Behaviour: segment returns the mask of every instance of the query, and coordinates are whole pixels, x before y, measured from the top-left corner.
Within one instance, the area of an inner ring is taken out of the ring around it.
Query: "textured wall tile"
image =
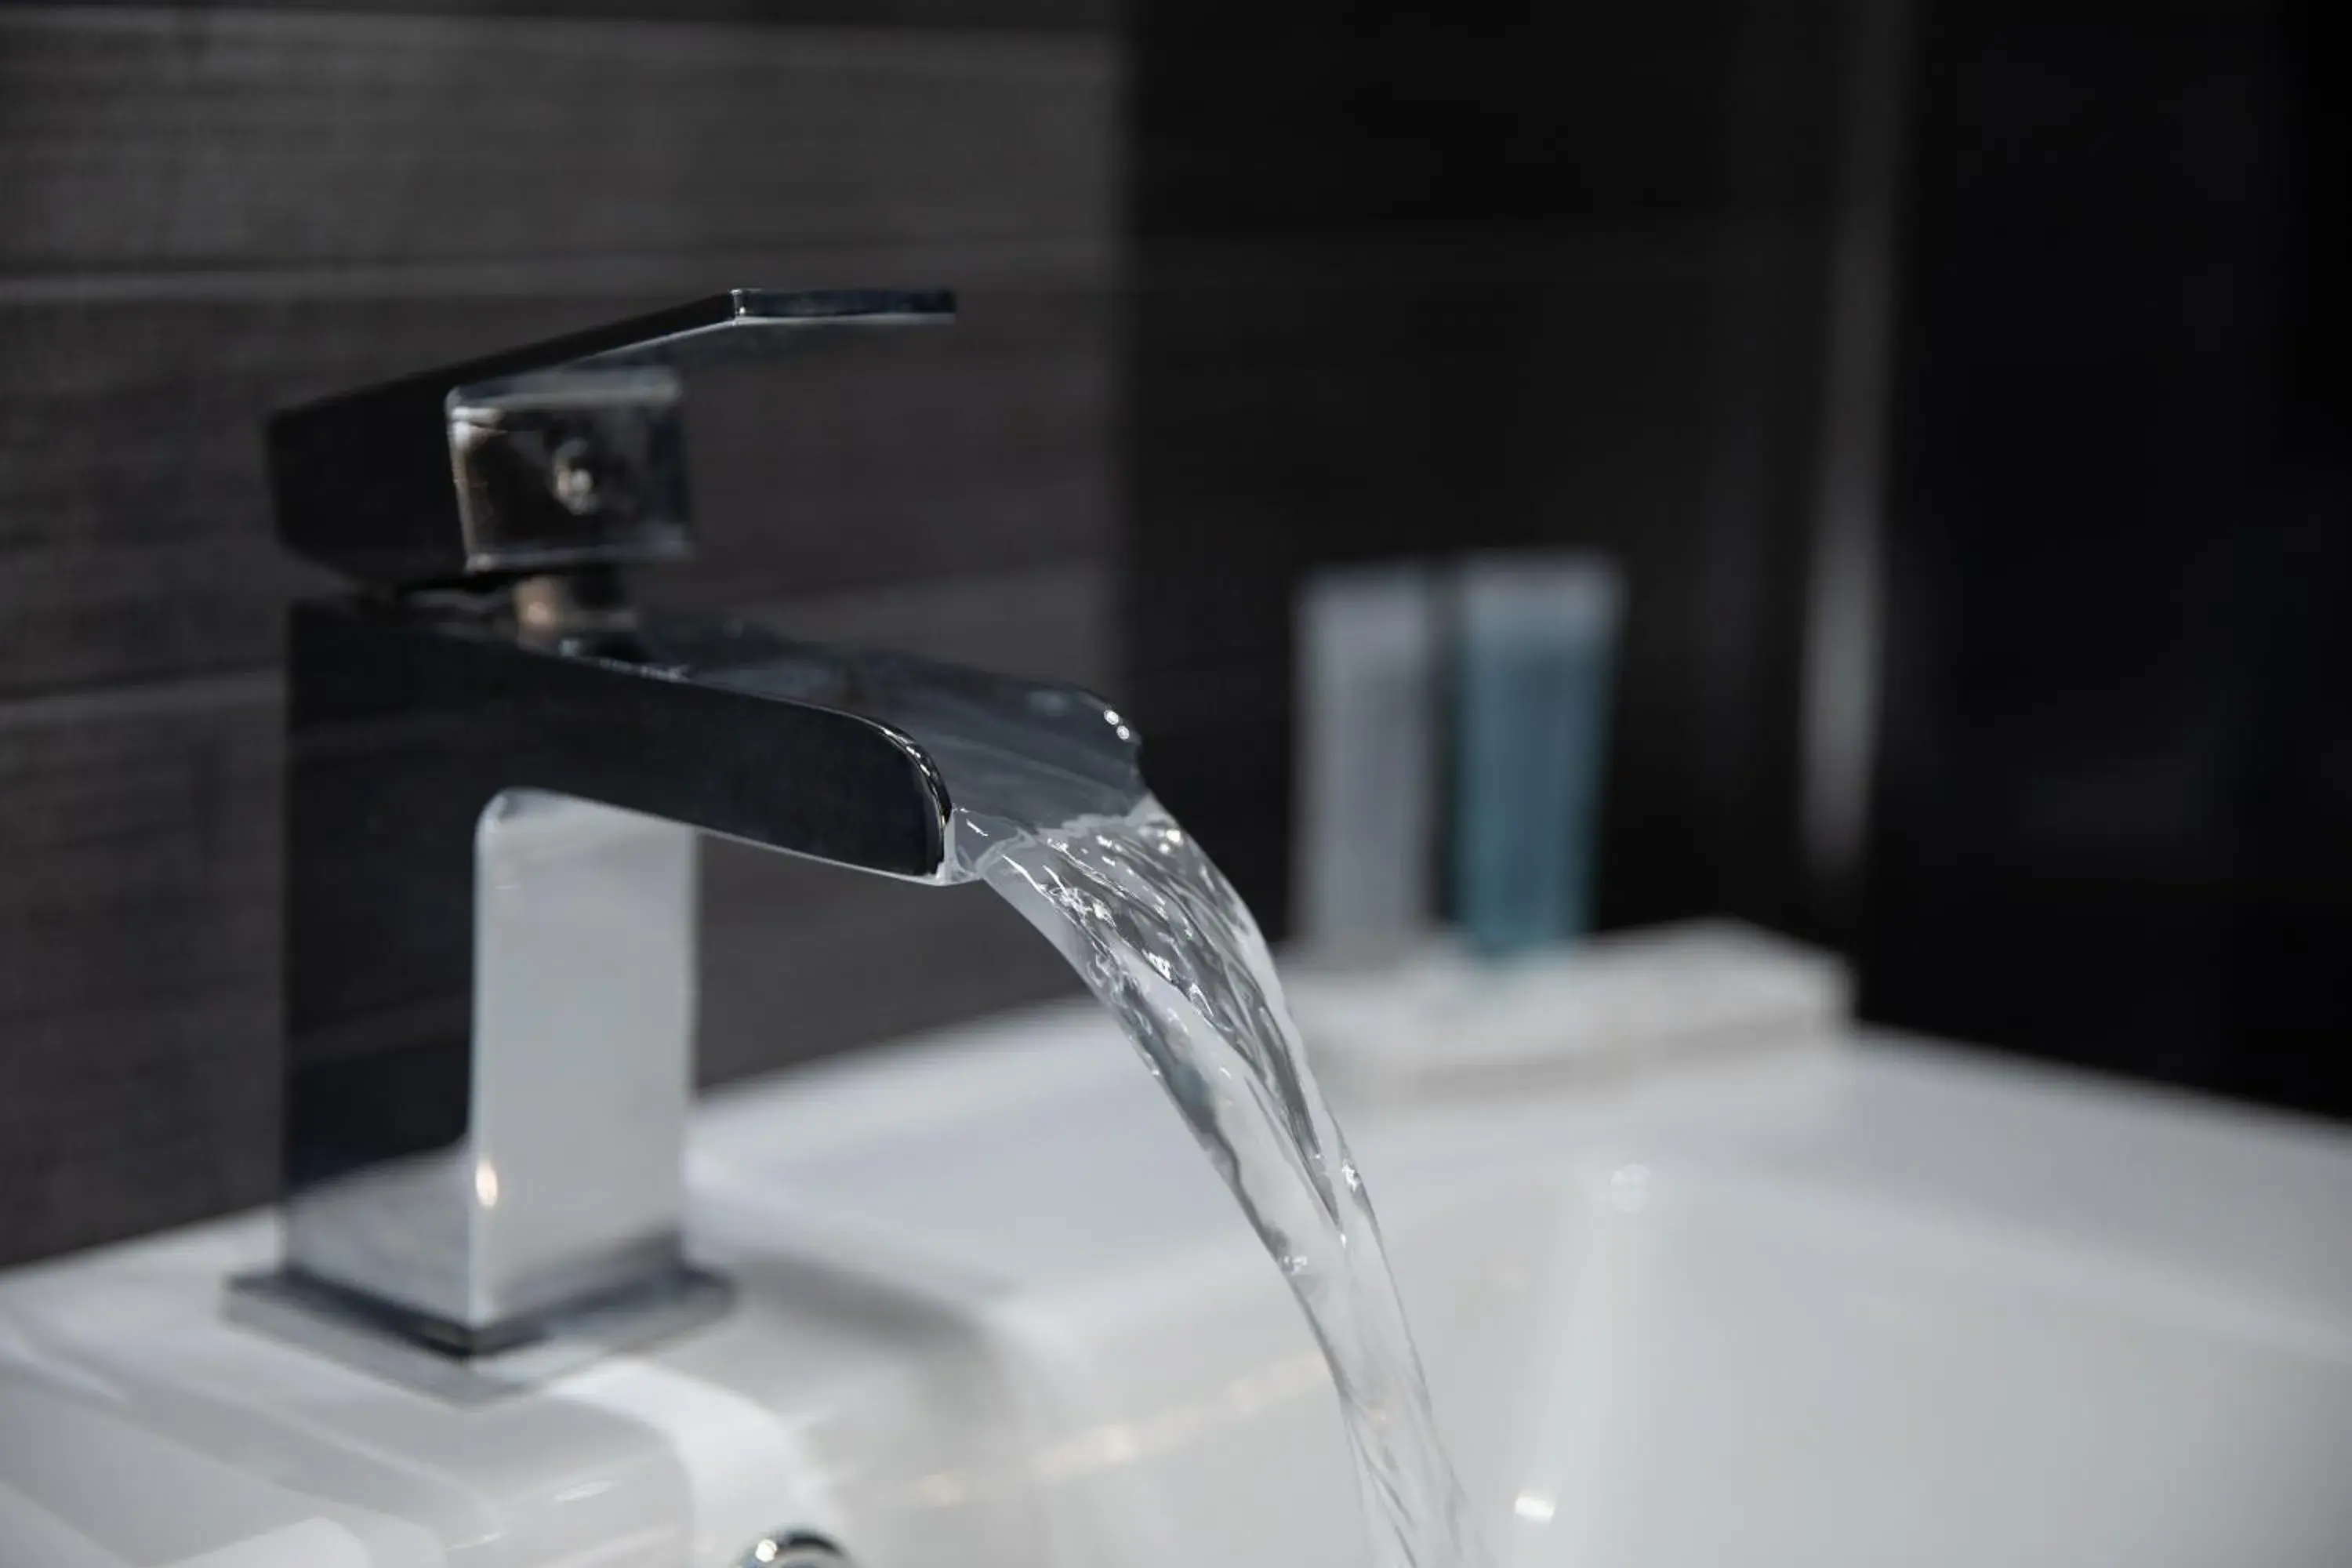
[[[42,7],[0,11],[0,188],[10,192],[0,266],[10,271],[459,260],[754,250],[956,236],[999,238],[1097,233],[1115,199],[1116,46],[1095,37],[646,26],[574,21]]]

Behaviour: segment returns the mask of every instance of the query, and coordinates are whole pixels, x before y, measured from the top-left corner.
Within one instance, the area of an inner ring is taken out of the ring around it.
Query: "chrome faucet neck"
[[[695,1016],[695,837],[703,832],[919,882],[955,880],[954,812],[1019,816],[1040,778],[1087,810],[1123,811],[1143,798],[1132,731],[1088,694],[900,658],[807,647],[732,619],[640,616],[622,591],[621,567],[673,552],[687,535],[674,386],[647,377],[724,344],[944,317],[944,296],[736,295],[301,409],[273,421],[271,447],[281,531],[291,546],[357,577],[372,595],[296,605],[289,617],[286,869],[286,1268],[266,1289],[462,1357],[509,1350],[589,1317],[609,1339],[621,1306],[667,1322],[677,1301],[713,1296],[679,1247],[680,1180]]]

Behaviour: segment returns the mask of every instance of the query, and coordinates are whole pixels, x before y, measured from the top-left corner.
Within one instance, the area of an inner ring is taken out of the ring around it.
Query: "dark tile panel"
[[[1421,535],[1433,510],[1451,510],[1451,526],[1469,532],[1526,527],[1528,474],[1553,469],[1612,475],[1691,456],[1714,440],[1706,370],[1721,351],[1713,317],[1724,279],[1759,259],[1773,236],[1762,226],[1659,220],[1455,232],[1379,233],[1215,245],[1150,241],[1137,251],[1133,363],[1136,481],[1145,494],[1267,510],[1269,516],[1236,518],[1236,531],[1258,539],[1283,532],[1278,510],[1310,494],[1336,517],[1320,531],[1370,554]],[[1240,439],[1206,440],[1202,421],[1220,422]]]
[[[1129,478],[1137,521],[1129,554],[1138,678],[1244,664],[1286,648],[1291,587],[1299,570],[1320,561],[1553,542],[1659,553],[1664,565],[1714,505],[1709,479],[1726,437],[1715,381],[1726,351],[1717,323],[1725,273],[1745,254],[1733,232],[1674,226],[1540,229],[1446,238],[1370,237],[1349,243],[1296,242],[1207,251],[1152,244],[1140,252]],[[1190,718],[1195,694],[1184,687],[1140,694],[1147,724],[1164,700],[1185,728],[1231,721],[1216,713]],[[1657,593],[1685,593],[1690,573],[1668,571]]]
[[[1604,919],[1623,923],[1722,909],[1785,919],[1790,868],[1811,336],[1801,301],[1813,251],[1780,224],[1727,219],[1719,224],[1556,226],[1438,238],[1381,235],[1207,248],[1147,241],[1139,253],[1129,477],[1134,522],[1123,589],[1135,716],[1178,759],[1159,787],[1179,815],[1221,825],[1236,879],[1271,911],[1286,858],[1290,607],[1299,574],[1322,561],[1522,546],[1597,547],[1618,559],[1629,585],[1601,900]]]
[[[176,998],[246,984],[273,963],[269,904],[276,892],[276,835],[265,827],[278,810],[278,679],[268,674],[0,706],[0,850],[12,920],[0,992],[0,1017],[21,1020],[58,1012]],[[182,926],[191,912],[238,911],[238,918]]]
[[[0,1266],[265,1200],[275,1184],[278,1052],[280,682],[263,673],[0,703]],[[902,887],[733,849],[713,853],[706,892],[703,1076],[724,1079],[1046,994],[1064,984],[1053,953],[983,894]],[[1108,668],[1108,571],[1100,559],[1072,556],[1039,569],[765,605],[778,625],[844,640],[892,645],[1029,673],[1099,680]]]
[[[1124,9],[1118,0],[667,0],[657,8],[661,21],[706,21],[776,26],[843,24],[867,26],[1101,31],[1116,26]],[[646,0],[172,0],[173,9],[186,12],[227,9],[427,16],[489,14],[515,17],[639,20],[656,12]],[[147,5],[154,0],[89,0],[89,4]]]
[[[1020,569],[916,579],[746,606],[745,614],[788,636],[814,641],[887,647],[928,658],[974,664],[1001,673],[1082,686],[1112,699],[1121,699],[1126,683],[1118,666],[1111,567],[1099,549]]]
[[[1617,553],[1632,584],[1600,907],[1612,923],[1717,910],[1784,921],[1798,903],[1794,743],[1805,550],[1838,90],[1854,7],[1829,1],[1681,0],[1643,8],[1308,0],[1270,13],[1223,0],[1139,5],[1133,28],[1137,304],[1131,331],[1127,605],[1135,712],[1170,755],[1160,790],[1267,911],[1287,860],[1289,607],[1298,574],[1318,562],[1528,544],[1593,545]]]
[[[1930,6],[1926,16],[1891,438],[1882,710],[1860,958],[1862,1010],[1880,1021],[2341,1117],[2352,1114],[2352,970],[2344,960],[2352,921],[2352,480],[2344,463],[2347,397],[2343,363],[2343,52],[2314,36],[2334,7],[2152,7],[2127,22],[2087,5]]]
[[[0,1264],[203,1216],[258,1200],[271,1189],[275,1162],[278,688],[274,677],[249,677],[0,708]]]
[[[8,192],[0,273],[691,253],[959,237],[974,239],[1100,233],[1113,225],[1118,50],[1108,38],[433,16],[33,7],[0,9],[0,189]]]
[[[1283,5],[1146,0],[1134,27],[1139,226],[1148,235],[1538,222],[1814,202],[1820,192],[1748,184],[1731,172],[1757,109],[1782,122],[1833,105],[1838,24],[1847,7],[1834,0],[1675,0],[1644,6],[1529,5],[1486,0],[1433,6],[1406,0],[1342,0]]]
[[[702,856],[704,924],[698,1075],[703,1084],[723,1082],[1002,1009],[1080,991],[1078,982],[1055,951],[1010,908],[980,885],[940,888],[898,882],[712,841]]]
[[[270,534],[259,426],[271,406],[666,301],[705,286],[683,262],[677,285],[549,299],[524,296],[49,300],[0,308],[0,553],[1,696],[247,667],[275,659],[284,597],[323,580],[283,558]],[[1094,280],[1063,279],[971,289],[956,328],[697,384],[690,426],[707,558],[656,591],[675,602],[720,604],[920,574],[1017,566],[1094,548],[1109,526],[1113,327],[1108,298]],[[781,261],[761,275],[789,282],[797,268]],[[952,251],[934,260],[954,283]]]

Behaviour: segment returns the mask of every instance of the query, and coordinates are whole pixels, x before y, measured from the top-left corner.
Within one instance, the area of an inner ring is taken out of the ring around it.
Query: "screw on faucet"
[[[555,500],[568,511],[576,516],[584,516],[597,509],[601,500],[598,477],[593,465],[593,447],[588,440],[576,436],[561,442],[550,459],[551,489]]]

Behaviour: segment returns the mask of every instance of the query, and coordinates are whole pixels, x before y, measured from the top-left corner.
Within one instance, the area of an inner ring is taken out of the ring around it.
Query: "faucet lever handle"
[[[395,590],[596,565],[645,563],[686,557],[694,544],[680,416],[681,371],[697,364],[778,354],[883,328],[951,322],[955,303],[946,291],[844,290],[796,293],[740,289],[334,396],[273,415],[268,431],[268,461],[279,536],[289,548],[365,584]]]

